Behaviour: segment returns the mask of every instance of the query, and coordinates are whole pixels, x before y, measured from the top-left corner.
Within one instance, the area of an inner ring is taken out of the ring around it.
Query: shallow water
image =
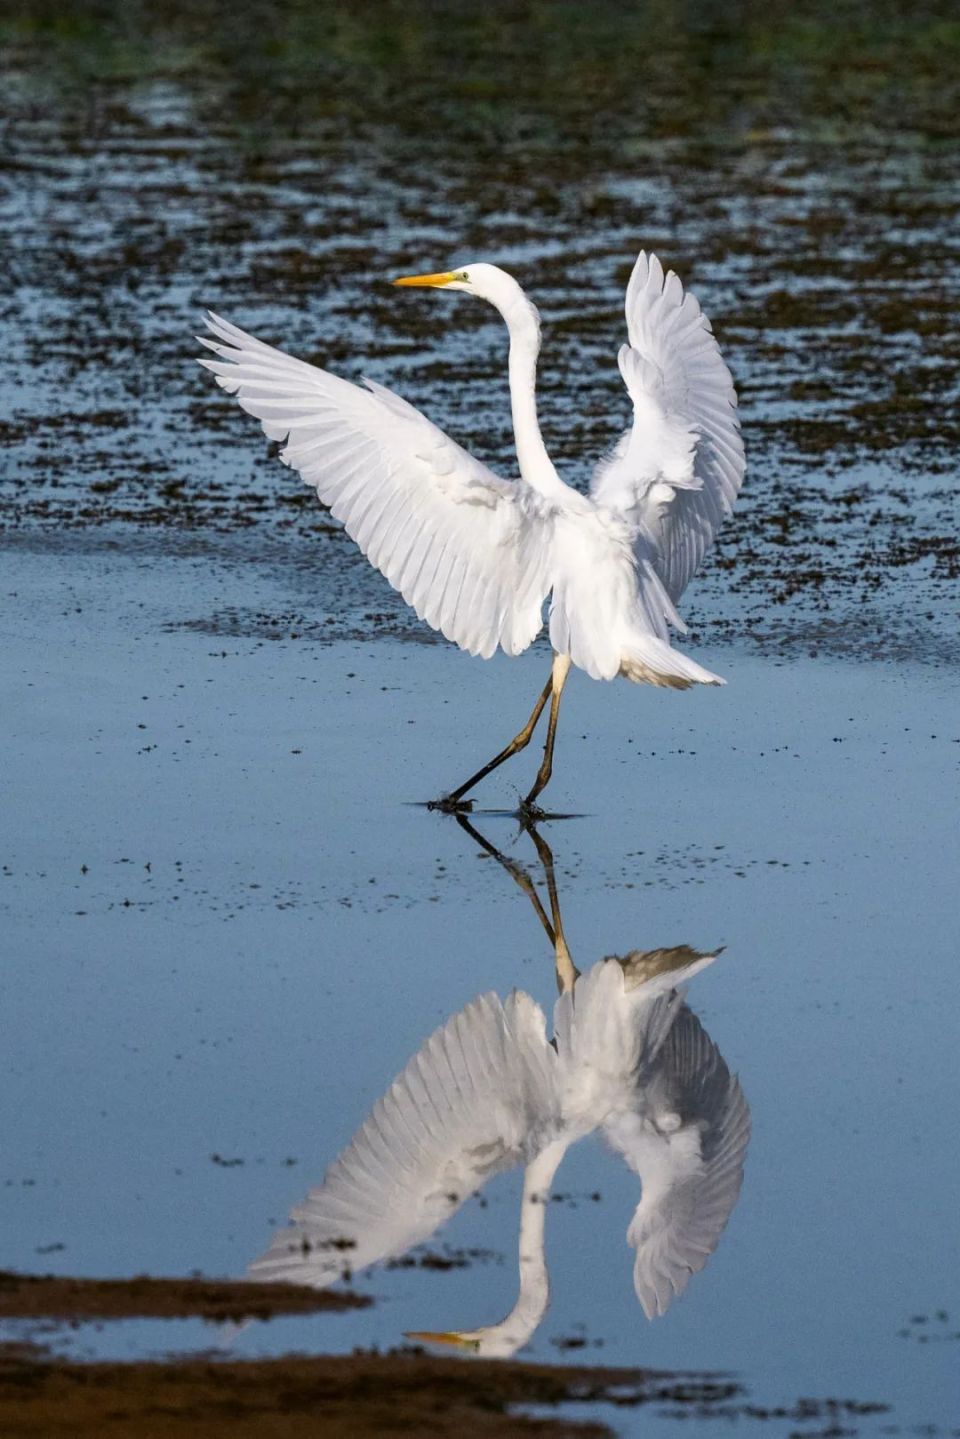
[[[4,701],[14,745],[4,813],[12,835],[3,892],[7,935],[3,1263],[66,1273],[242,1273],[430,1030],[479,992],[521,986],[550,1009],[553,956],[526,898],[452,821],[412,805],[451,780],[527,701],[536,661],[480,665],[447,648],[390,642],[217,640],[175,624],[245,578],[235,568],[177,563],[143,560],[119,550],[54,567],[47,552],[10,552],[13,681]],[[719,694],[668,696],[582,682],[571,686],[553,803],[585,814],[550,827],[568,939],[581,968],[607,953],[685,943],[726,952],[692,983],[689,1001],[743,1084],[755,1125],[743,1194],[714,1257],[666,1317],[648,1325],[635,1300],[624,1233],[636,1201],[636,1179],[592,1139],[570,1152],[558,1176],[546,1232],[554,1301],[531,1352],[625,1363],[736,1373],[755,1401],[786,1402],[803,1395],[892,1403],[904,1422],[948,1422],[956,1353],[954,1209],[958,1156],[944,1134],[942,1100],[955,1086],[955,812],[959,736],[944,722],[954,683],[932,670],[804,661],[782,665],[730,653],[736,682]],[[452,1264],[376,1269],[355,1282],[380,1301],[370,1313],[255,1325],[234,1341],[242,1352],[397,1344],[406,1328],[465,1327],[498,1319],[514,1302],[517,1176],[497,1180],[428,1246]],[[476,826],[537,874],[532,848],[509,818],[487,815]],[[84,1352],[129,1351],[108,1329],[72,1340]],[[148,1351],[186,1342],[152,1324],[139,1327]],[[488,787],[490,803],[516,801],[510,772]],[[281,592],[262,582],[259,601],[268,608]]]
[[[514,267],[544,312],[543,418],[549,446],[579,483],[626,418],[614,362],[623,281],[640,242],[658,250],[697,288],[736,374],[751,468],[742,504],[689,598],[694,656],[732,681],[725,691],[675,696],[573,680],[566,695],[551,806],[579,817],[549,826],[568,941],[582,969],[603,955],[684,943],[725,953],[691,984],[689,1002],[743,1085],[754,1119],[743,1193],[714,1256],[664,1318],[648,1324],[634,1297],[626,1235],[638,1182],[594,1137],[567,1154],[546,1222],[553,1304],[530,1349],[535,1356],[733,1374],[744,1406],[787,1406],[776,1432],[956,1430],[959,1303],[956,1234],[957,780],[956,247],[958,31],[930,9],[868,28],[851,18],[788,20],[748,6],[735,26],[705,5],[683,27],[666,7],[593,6],[591,21],[501,8],[499,28],[471,11],[438,28],[428,7],[371,7],[363,26],[317,4],[246,8],[227,33],[201,8],[103,9],[99,21],[76,26],[41,6],[6,21],[3,235],[14,284],[0,299],[6,463],[0,480],[4,765],[0,1267],[85,1274],[243,1272],[429,1033],[479,992],[523,987],[550,1013],[553,955],[525,896],[453,821],[420,808],[513,732],[546,675],[548,650],[483,665],[436,643],[273,460],[254,427],[192,368],[190,335],[205,303],[333,368],[390,383],[506,472],[511,448],[499,322],[464,303],[388,291],[381,277],[481,254]],[[231,1339],[238,1354],[397,1345],[405,1330],[488,1324],[514,1303],[518,1175],[498,1178],[409,1264],[356,1277],[373,1310],[251,1326]],[[223,1343],[209,1327],[146,1323],[61,1335],[66,1352],[129,1354]],[[488,839],[539,876],[531,842],[499,812],[475,820]],[[481,802],[508,810],[530,781],[532,752],[490,780]],[[888,1414],[829,1411],[828,1399],[892,1406]],[[644,1433],[677,1427],[644,1411]]]
[[[566,475],[581,483],[627,419],[616,363],[624,279],[641,243],[677,267],[711,315],[739,387],[752,479],[687,607],[696,626],[764,647],[957,658],[956,342],[960,35],[951,9],[889,11],[883,23],[826,8],[772,16],[769,6],[692,7],[682,24],[666,6],[598,4],[586,15],[507,5],[438,25],[431,6],[366,6],[363,24],[334,4],[247,4],[226,28],[215,7],[109,5],[84,22],[40,2],[4,26],[6,123],[0,141],[7,166],[0,229],[14,283],[0,303],[8,461],[0,487],[0,516],[8,527],[34,519],[87,527],[112,519],[167,529],[281,532],[291,560],[310,565],[313,610],[332,598],[316,571],[318,548],[342,588],[404,627],[405,613],[328,534],[311,496],[270,465],[252,427],[190,364],[192,334],[205,305],[338,370],[389,382],[492,462],[509,470],[512,458],[501,321],[459,296],[397,295],[388,276],[484,255],[515,268],[543,310],[542,416],[548,445]]]

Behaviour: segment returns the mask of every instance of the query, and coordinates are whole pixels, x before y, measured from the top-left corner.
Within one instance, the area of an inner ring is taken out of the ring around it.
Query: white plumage
[[[633,1284],[648,1318],[662,1313],[713,1251],[739,1194],[750,1116],[740,1085],[683,1000],[681,984],[715,959],[683,947],[600,961],[559,997],[554,1011],[555,1041],[547,1042],[543,1012],[529,996],[515,990],[503,1004],[493,993],[477,998],[433,1034],[378,1103],[344,1152],[250,1271],[256,1276],[321,1286],[424,1241],[494,1174],[520,1163],[526,1166],[520,1235],[520,1297],[508,1318],[496,1326],[432,1336],[492,1354],[513,1353],[528,1338],[544,1314],[550,1296],[543,1249],[544,1215],[551,1179],[569,1145],[598,1128],[641,1178],[642,1196],[627,1234],[636,1251]]]
[[[380,1099],[347,1148],[326,1173],[324,1183],[291,1213],[292,1227],[277,1233],[267,1253],[250,1267],[256,1277],[325,1286],[343,1274],[395,1256],[424,1241],[493,1175],[528,1159],[556,1134],[559,1122],[555,1051],[547,1044],[543,1011],[525,993],[513,992],[503,1004],[493,992],[478,997],[431,1036]]]
[[[286,442],[279,457],[301,474],[368,556],[422,619],[470,653],[490,657],[499,645],[510,655],[525,650],[542,627],[542,605],[549,588],[543,535],[548,507],[523,486],[499,479],[400,397],[368,380],[362,388],[276,350],[212,315],[207,322],[222,344],[216,347],[223,361],[202,361],[248,412],[260,419],[267,437]]]
[[[212,314],[206,322],[215,339],[202,340],[217,357],[201,361],[283,447],[282,460],[296,469],[420,618],[473,655],[520,654],[542,629],[544,601],[550,596],[549,631],[554,654],[551,723],[544,760],[529,805],[549,779],[559,698],[570,662],[596,679],[626,678],[672,688],[724,682],[670,645],[669,629],[685,629],[675,605],[735,500],[745,470],[734,389],[706,317],[672,272],[665,276],[656,257],[640,253],[626,291],[627,344],[620,349],[619,366],[634,408],[633,425],[597,469],[586,497],[562,481],[548,456],[539,430],[534,393],[540,334],[538,314],[512,276],[487,263],[396,282],[473,293],[495,304],[510,334],[509,377],[520,477],[507,481],[476,460],[406,401],[371,380],[357,386],[267,345]],[[532,727],[447,799],[457,801],[483,775],[528,742]]]

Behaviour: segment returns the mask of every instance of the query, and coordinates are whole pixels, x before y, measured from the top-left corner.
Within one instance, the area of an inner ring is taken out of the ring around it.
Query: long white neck
[[[567,1148],[566,1141],[555,1141],[544,1149],[525,1170],[520,1226],[519,1256],[520,1294],[517,1307],[537,1301],[539,1320],[549,1303],[549,1280],[545,1260],[544,1236],[546,1211],[550,1201],[550,1191],[553,1178]]]
[[[510,339],[509,360],[509,380],[515,441],[520,473],[524,481],[542,494],[556,496],[570,491],[560,478],[546,450],[538,422],[535,393],[537,360],[540,348],[539,316],[518,285],[508,304],[496,303],[507,325]]]
[[[513,1310],[501,1323],[476,1333],[483,1338],[481,1353],[508,1358],[524,1345],[541,1322],[549,1303],[550,1293],[544,1246],[545,1215],[550,1201],[550,1187],[557,1168],[568,1146],[567,1141],[554,1141],[538,1154],[525,1171],[520,1222],[519,1247],[519,1295]]]

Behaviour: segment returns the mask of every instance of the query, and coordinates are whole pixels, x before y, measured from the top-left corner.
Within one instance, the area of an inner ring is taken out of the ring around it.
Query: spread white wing
[[[262,343],[226,321],[210,314],[205,321],[216,340],[201,339],[219,358],[201,361],[248,412],[259,418],[268,437],[286,444],[279,457],[302,475],[367,556],[422,619],[470,653],[490,657],[499,645],[510,655],[526,649],[542,628],[542,604],[549,589],[550,511],[540,496],[521,481],[505,481],[473,458],[418,411],[390,391],[367,379],[365,389]]]
[[[663,1314],[694,1273],[699,1272],[714,1251],[739,1195],[750,1128],[749,1109],[739,1083],[694,1015],[684,1006],[679,1012],[660,1051],[652,1074],[638,1087],[635,1108],[612,1115],[603,1126],[608,1139],[641,1178],[642,1196],[626,1236],[636,1250],[634,1278],[636,1292],[648,1318]]]
[[[529,996],[515,991],[504,1004],[493,993],[478,997],[436,1031],[406,1066],[315,1190],[291,1213],[292,1225],[276,1234],[267,1252],[250,1266],[253,1277],[324,1287],[346,1274],[403,1252],[426,1239],[493,1175],[531,1157],[552,1136],[558,1125],[555,1075],[556,1053],[546,1040],[544,1014]]]
[[[639,558],[653,565],[672,601],[676,602],[700,564],[724,519],[731,513],[743,478],[745,463],[732,380],[707,320],[693,294],[686,293],[673,271],[665,276],[657,257],[641,252],[628,285],[625,305],[629,343],[619,350],[619,367],[634,406],[634,421],[609,458],[599,464],[590,486],[594,501],[623,515],[633,526]]]

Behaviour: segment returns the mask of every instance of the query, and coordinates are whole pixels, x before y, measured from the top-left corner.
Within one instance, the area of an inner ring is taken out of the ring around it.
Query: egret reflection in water
[[[742,1089],[684,998],[684,984],[718,957],[683,945],[605,958],[582,974],[574,967],[564,936],[550,850],[540,836],[531,830],[546,874],[551,914],[547,913],[529,876],[460,817],[460,823],[525,888],[553,945],[559,995],[553,1011],[554,1038],[547,1040],[545,1013],[529,995],[516,989],[503,1001],[494,992],[478,996],[433,1033],[392,1084],[326,1175],[251,1267],[253,1276],[321,1287],[424,1242],[494,1175],[521,1163],[525,1168],[520,1216],[518,1301],[500,1323],[467,1330],[418,1332],[410,1336],[453,1345],[486,1355],[511,1356],[530,1338],[549,1305],[549,1281],[544,1252],[545,1215],[554,1176],[570,1144],[598,1130],[641,1180],[641,1197],[626,1234],[635,1251],[633,1275],[637,1296],[649,1319],[662,1314],[712,1255],[739,1195],[751,1121]]]

